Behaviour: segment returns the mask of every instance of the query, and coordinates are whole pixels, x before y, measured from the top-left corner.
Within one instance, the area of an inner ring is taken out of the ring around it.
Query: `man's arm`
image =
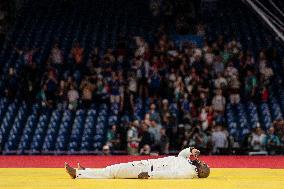
[[[193,178],[197,177],[196,173],[188,169],[182,169],[178,170],[169,170],[157,171],[153,171],[149,173],[149,178],[152,179],[186,179]]]
[[[187,148],[181,151],[178,155],[178,157],[182,157],[186,159],[187,159],[191,156],[193,155],[195,158],[198,158],[200,154],[200,151],[194,148],[194,147],[191,147]]]
[[[182,157],[186,159],[191,156],[189,155],[192,155],[192,151],[193,147],[188,147],[190,148],[183,149],[178,155],[178,157]]]

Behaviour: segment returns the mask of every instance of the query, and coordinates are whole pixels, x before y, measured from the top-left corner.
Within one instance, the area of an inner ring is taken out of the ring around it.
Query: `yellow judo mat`
[[[63,189],[68,188],[72,189],[81,188],[91,189],[98,188],[105,189],[109,188],[118,189],[142,189],[146,188],[153,189],[165,189],[169,188],[180,189],[226,189],[238,189],[242,188],[247,189],[284,189],[284,169],[265,169],[259,168],[255,169],[233,168],[235,169],[225,168],[211,169],[211,174],[209,178],[205,179],[172,180],[149,180],[127,179],[121,179],[101,180],[89,179],[73,180],[66,174],[64,169],[56,168],[0,168],[0,189],[39,189],[43,188],[54,189]]]

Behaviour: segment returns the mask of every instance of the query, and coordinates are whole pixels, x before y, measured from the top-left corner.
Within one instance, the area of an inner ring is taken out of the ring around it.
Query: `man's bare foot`
[[[142,172],[138,175],[138,179],[148,179],[150,177],[148,173],[149,172]]]
[[[81,166],[80,162],[79,164],[78,162],[78,166],[77,170],[85,170],[85,167]]]
[[[76,177],[76,169],[75,169],[70,166],[65,162],[65,169],[68,174],[69,174],[72,179],[75,179]]]

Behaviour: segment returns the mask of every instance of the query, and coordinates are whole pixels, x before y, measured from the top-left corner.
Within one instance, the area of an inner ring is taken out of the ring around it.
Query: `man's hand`
[[[195,158],[198,158],[200,155],[200,151],[196,149],[194,149],[193,148],[192,153]]]
[[[142,172],[138,175],[138,179],[148,179],[150,177],[148,173],[149,172]]]
[[[191,150],[190,160],[192,161],[197,160],[198,160],[198,159],[200,155],[200,151],[194,148]]]

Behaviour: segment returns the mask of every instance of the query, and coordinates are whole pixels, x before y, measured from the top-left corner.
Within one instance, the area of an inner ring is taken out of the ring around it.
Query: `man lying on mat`
[[[177,156],[170,156],[162,158],[137,161],[130,162],[111,165],[106,167],[102,169],[98,169],[84,168],[78,162],[78,170],[71,167],[65,162],[65,168],[68,174],[74,179],[84,178],[103,179],[119,179],[125,178],[154,179],[180,179],[203,178],[207,178],[210,173],[210,169],[207,164],[198,160],[199,154],[200,156],[200,151],[192,147],[182,150]]]

